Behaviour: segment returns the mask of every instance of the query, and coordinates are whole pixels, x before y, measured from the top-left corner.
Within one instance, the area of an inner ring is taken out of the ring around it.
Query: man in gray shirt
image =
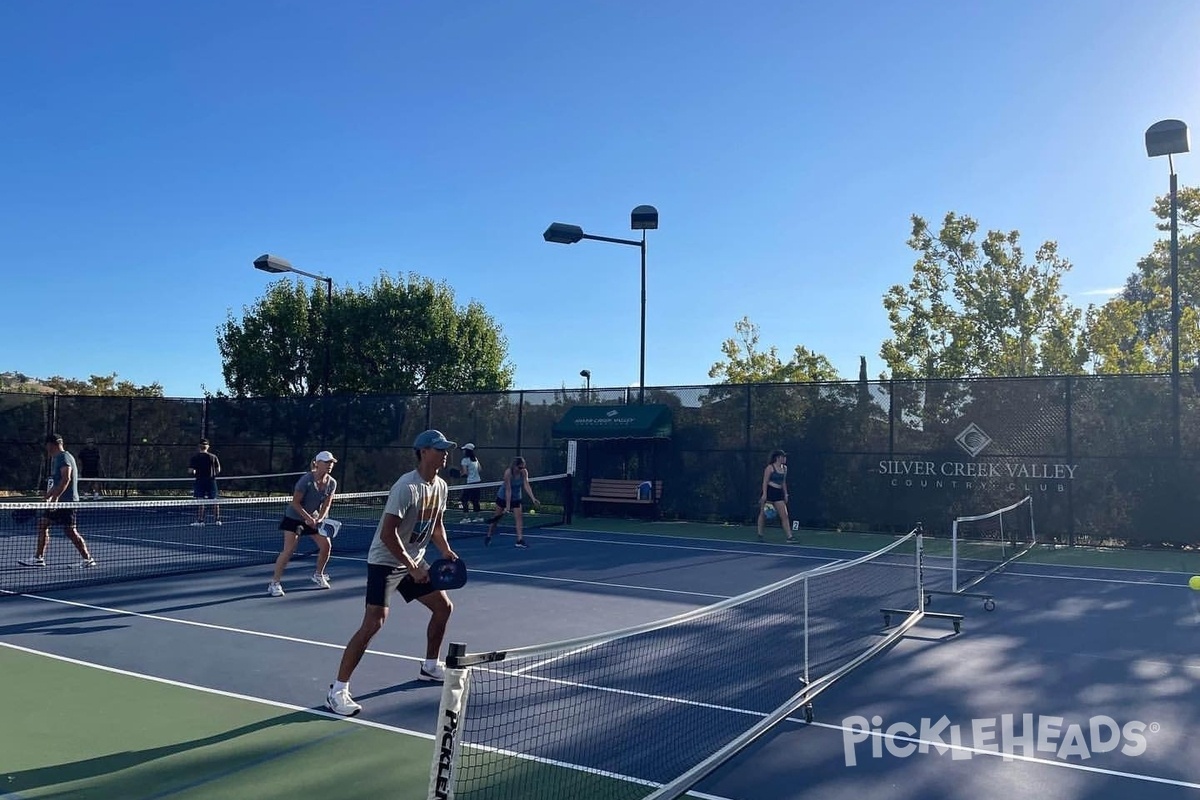
[[[346,716],[357,714],[362,707],[351,698],[349,681],[373,637],[379,632],[387,619],[391,594],[400,588],[406,601],[416,599],[430,610],[431,618],[427,630],[427,650],[418,675],[419,680],[442,682],[445,667],[437,660],[453,605],[445,591],[423,591],[420,585],[429,583],[429,566],[424,557],[431,542],[446,560],[458,560],[448,543],[443,522],[448,492],[446,483],[438,474],[447,464],[447,451],[457,446],[439,431],[427,430],[415,439],[413,446],[417,460],[416,468],[400,477],[393,485],[368,553],[366,607],[362,622],[344,650],[337,676],[327,695],[326,706],[335,713]]]
[[[76,510],[72,508],[54,508],[60,502],[78,502],[78,470],[74,456],[65,450],[62,437],[52,432],[45,439],[45,451],[50,460],[50,470],[43,498],[49,506],[38,521],[38,533],[35,558],[18,561],[24,567],[46,567],[45,557],[52,525],[60,525],[83,559],[73,566],[79,568],[88,568],[96,566],[86,543],[77,530],[76,521]]]

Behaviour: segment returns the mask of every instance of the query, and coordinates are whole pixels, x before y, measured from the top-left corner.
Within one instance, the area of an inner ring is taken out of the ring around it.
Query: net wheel
[[[933,598],[931,594],[926,594],[925,597],[924,602],[927,607],[933,604]]]
[[[988,598],[984,600],[983,606],[986,611],[990,612],[995,610],[996,605],[994,599]]]
[[[812,723],[814,719],[814,712],[812,704],[806,704],[804,708],[804,719],[806,723]]]

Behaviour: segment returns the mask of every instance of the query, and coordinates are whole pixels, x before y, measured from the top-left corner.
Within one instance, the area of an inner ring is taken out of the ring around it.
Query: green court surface
[[[224,800],[228,798],[295,800],[298,796],[345,800],[427,800],[433,739],[271,702],[222,693],[42,655],[0,644],[0,673],[19,699],[0,718],[0,800]],[[483,758],[501,777],[488,784],[501,794],[506,780],[517,780],[530,770],[555,772],[545,783],[552,793],[527,800],[551,800],[566,795],[614,795],[605,784],[630,784],[597,775],[492,754]]]
[[[1021,558],[1023,562],[1038,564],[1174,572],[1190,575],[1200,574],[1200,550],[1168,549],[1134,549],[1091,547],[1057,547],[1041,546]],[[756,528],[752,525],[717,524],[677,521],[648,522],[644,520],[609,517],[577,517],[564,529],[696,538],[735,542],[756,542]],[[789,545],[871,553],[894,540],[893,534],[803,529],[793,533],[794,542]],[[935,556],[950,556],[951,542],[945,538],[926,537],[925,554]],[[764,529],[764,541],[784,545],[784,532],[776,521]]]
[[[284,706],[156,681],[0,646],[0,672],[11,695],[0,721],[0,800],[47,798],[79,800],[119,800],[247,798],[258,800],[294,800],[299,797],[423,800],[427,795],[433,741]]]

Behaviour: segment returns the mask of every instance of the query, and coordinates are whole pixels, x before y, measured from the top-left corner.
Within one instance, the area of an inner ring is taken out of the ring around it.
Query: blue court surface
[[[944,619],[926,618],[897,643],[817,696],[811,724],[796,713],[700,782],[695,796],[731,800],[779,800],[860,798],[1011,800],[1015,797],[1110,799],[1200,797],[1200,594],[1189,590],[1183,573],[1015,563],[977,588],[994,595],[996,609],[986,612],[978,598],[934,594],[929,610],[964,614],[960,634]],[[79,669],[100,666],[319,714],[343,648],[362,616],[365,565],[361,555],[335,556],[328,569],[334,589],[322,592],[309,582],[312,558],[293,560],[285,578],[286,597],[268,598],[269,564],[0,598],[0,649],[71,658]],[[472,572],[469,584],[451,595],[456,605],[445,642],[464,642],[472,652],[540,644],[651,622],[719,601],[828,563],[857,558],[862,552],[771,543],[721,541],[658,535],[590,531],[579,525],[531,531],[529,550],[515,549],[509,534],[487,547],[477,537],[452,542]],[[351,682],[364,712],[352,720],[326,720],[327,725],[379,727],[431,754],[441,687],[415,680],[423,649],[427,611],[396,599],[390,619]],[[710,646],[740,654],[741,669],[761,680],[761,663],[739,630],[728,630]],[[21,793],[0,785],[0,798],[102,796],[57,794],[31,783],[27,769]],[[937,589],[949,584],[945,559],[926,556],[926,581]],[[735,684],[744,678],[733,670],[680,680]],[[391,797],[425,798],[425,786],[411,783]],[[679,695],[696,696],[703,685],[678,687]],[[610,733],[615,755],[622,747],[620,730]],[[0,739],[27,736],[8,726]]]

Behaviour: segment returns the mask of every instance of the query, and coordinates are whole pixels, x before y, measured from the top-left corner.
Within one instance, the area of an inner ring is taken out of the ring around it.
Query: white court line
[[[2,647],[83,667],[171,686],[290,711],[310,714],[315,716],[428,740],[436,740],[436,735],[375,722],[357,717],[345,717],[326,711],[187,683],[71,658],[0,641]],[[483,750],[502,753],[526,760],[660,789],[663,784],[617,773],[520,753],[480,747]],[[720,796],[692,791],[686,794],[705,800],[731,800]]]
[[[0,593],[57,604],[97,611],[119,616],[127,616],[218,631],[259,637],[319,647],[342,650],[346,644],[334,644],[280,634],[222,625],[109,607],[52,597],[0,590]],[[402,660],[423,661],[423,658],[368,649],[366,653],[373,655]]]
[[[108,607],[50,597],[20,593],[18,596],[58,604],[104,612],[120,616],[128,616],[195,627],[333,649],[344,650],[344,644],[336,644],[260,631],[251,630]],[[532,681],[583,689],[588,689],[606,693],[679,704],[752,716],[767,716],[760,712],[681,698],[602,686],[568,680],[522,674],[522,678]],[[421,658],[367,649],[368,654],[403,660],[421,661]],[[488,669],[488,671],[503,675],[513,675],[511,671]],[[18,647],[1,641],[2,646]]]
[[[355,717],[345,717],[326,711],[198,685],[131,671],[42,651],[14,644],[0,640],[1,647],[84,667],[170,686],[198,691],[209,694],[297,712],[308,713],[312,715],[402,734],[429,740],[435,740],[434,734],[415,731]]]
[[[550,537],[539,534],[538,539],[552,538],[567,541],[580,541],[592,543],[615,544],[672,549],[697,550],[740,555],[752,555],[820,560],[826,560],[827,556],[816,556],[796,554],[768,554],[752,551],[694,547],[690,546],[672,547],[673,545],[623,542],[614,542],[598,539],[580,539],[573,537]],[[1007,569],[996,573],[993,577],[1002,576],[1017,576],[1058,580],[1141,586],[1178,588],[1187,584],[1174,584],[1151,581],[1125,580],[1119,579],[1023,572]],[[952,567],[928,563],[930,558],[948,560],[949,556],[927,556],[922,568],[926,571],[941,572],[950,572]],[[840,553],[860,553],[842,548],[817,548]],[[888,564],[882,564],[910,568],[910,564]],[[1078,567],[1067,565],[1073,569],[1095,569],[1092,567]],[[832,563],[841,563],[846,559],[840,559]],[[1110,568],[1121,571],[1131,571],[1118,568]],[[860,555],[870,554],[863,550]],[[1167,574],[1183,574],[1181,573],[1163,573]]]
[[[1007,570],[1000,574],[1030,577],[1134,585],[1169,586],[1176,587],[1182,584],[1063,575],[1018,572]],[[1133,572],[1166,575],[1186,575],[1182,572],[1087,565],[1059,564],[1046,564],[1035,562],[1026,562],[1027,568],[1039,567],[1056,570],[1104,570],[1118,572]],[[691,549],[723,553],[824,560],[831,556],[817,556],[794,553],[764,553],[760,551],[697,547],[689,546],[675,546],[679,549]],[[615,541],[607,539],[595,539],[566,536],[547,536],[540,533],[537,538],[552,538],[567,541],[579,541],[606,544],[619,544],[648,547],[658,547],[671,549],[673,545]],[[691,541],[713,541],[698,537],[678,537],[665,534],[613,532],[590,530],[580,531],[595,534],[609,534],[620,537],[635,536]],[[870,552],[823,545],[791,544],[773,545],[782,548],[800,548],[838,553],[866,554]],[[951,555],[934,555],[926,553],[925,569],[936,571],[950,571],[951,567],[929,564],[931,558],[949,562]]]
[[[575,584],[607,588],[635,590],[700,597],[721,600],[728,599],[732,596],[709,593],[644,586],[548,576],[481,569],[471,569],[472,573],[560,583]]]
[[[1181,586],[1186,588],[1186,584],[1174,584],[1151,581],[1144,581],[1064,575],[1057,575],[1038,573],[1031,573],[1009,570],[1004,570],[990,577],[1009,576],[1028,577],[1042,579],[1088,582],[1122,585],[1179,589]]]
[[[559,541],[610,544],[661,549],[684,550],[724,554],[780,557],[807,560],[828,560],[828,556],[805,555],[796,553],[764,553],[760,551],[637,542],[616,542],[609,540],[539,534],[537,538]],[[1188,585],[1161,582],[1024,572],[1009,569],[1001,571],[998,575],[1137,586],[1178,587]],[[264,553],[275,552],[251,548],[194,543],[140,539],[114,536],[109,539],[123,539],[143,543],[179,545],[203,549]],[[706,596],[702,593],[694,593],[646,587],[630,587],[619,584],[606,584],[598,582],[578,581],[582,583],[613,588],[636,588],[652,591],[668,592]],[[929,563],[929,559],[948,560],[948,556],[927,556],[923,569],[935,572],[949,572],[953,568]],[[524,575],[496,572],[496,574],[569,582],[569,579]],[[1119,568],[1109,568],[1062,565],[1068,569],[1111,569],[1115,571],[1136,571]],[[811,548],[826,550],[832,553],[860,553],[842,548]],[[365,558],[333,555],[333,557],[345,560],[365,562]],[[662,538],[676,538],[652,534],[624,534],[622,535],[655,536]],[[1184,574],[1143,570],[1154,574]],[[1050,568],[1060,568],[1047,565],[1035,565]],[[846,559],[840,559],[834,563],[840,563]]]
[[[990,750],[938,741],[928,741],[918,738],[872,730],[862,731],[839,725],[818,722],[804,723],[800,720],[790,720],[816,727],[848,733],[868,733],[872,736],[911,744],[924,745],[927,750],[934,748],[964,752],[972,756],[977,755],[997,757],[1045,766],[1080,771],[1112,777],[1121,777],[1145,782],[1163,784],[1185,788],[1200,789],[1200,783],[1191,782],[1140,773],[1133,773],[1071,762],[1047,759],[1021,754]]]
[[[77,665],[122,675],[278,708],[299,712],[431,740],[435,738],[432,734],[419,732],[357,718],[345,718],[326,712],[309,708],[133,672],[44,652],[0,641],[0,646]],[[901,742],[959,750],[973,755],[996,756],[1040,765],[1189,788],[1200,789],[1200,784],[1137,773],[1133,773],[1061,761],[1053,761],[1020,754],[999,752],[946,743],[927,741],[916,738],[868,730],[869,735],[893,739]],[[844,726],[818,722],[808,723],[789,717],[790,722],[844,732],[858,732]],[[702,706],[746,714],[762,715],[756,712],[697,703]],[[706,800],[722,800],[714,796],[696,794]],[[638,693],[619,691],[618,693],[639,696]],[[64,602],[71,605],[83,605],[50,599],[51,602]],[[162,617],[163,621],[179,621]],[[656,698],[686,702],[671,698]],[[647,694],[641,696],[655,698]]]
[[[763,557],[827,561],[831,557],[784,552],[766,552],[759,550],[752,550],[676,544],[664,544],[630,541],[615,541],[608,539],[591,538],[563,535],[549,535],[543,532],[551,528],[538,529],[536,539],[586,543],[613,544],[636,547],[715,553],[725,555],[743,555]],[[682,537],[673,537],[655,534],[642,534],[617,534],[627,536],[641,536],[690,541],[712,541]],[[787,548],[797,548],[803,545],[789,544]],[[842,548],[840,552],[856,552]],[[589,533],[605,533],[590,530]],[[782,548],[786,545],[778,545]]]

